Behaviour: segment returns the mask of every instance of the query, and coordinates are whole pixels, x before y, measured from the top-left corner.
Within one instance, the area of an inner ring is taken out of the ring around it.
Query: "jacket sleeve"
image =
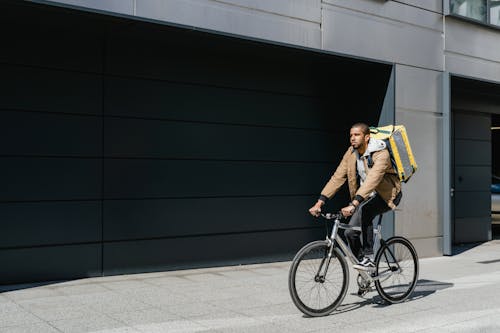
[[[367,174],[366,179],[361,187],[357,190],[356,194],[356,198],[363,200],[374,191],[376,187],[380,184],[386,172],[391,166],[390,156],[388,151],[389,150],[385,149],[378,152],[373,153],[372,157],[373,159],[373,166]]]
[[[352,153],[350,147],[343,157],[342,160],[334,173],[321,192],[321,196],[323,196],[329,199],[334,196],[334,195],[340,188],[345,182],[347,178],[347,163],[349,155]]]

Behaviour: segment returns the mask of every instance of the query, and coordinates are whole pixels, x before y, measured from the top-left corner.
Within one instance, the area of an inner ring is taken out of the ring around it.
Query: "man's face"
[[[350,141],[351,145],[354,149],[358,149],[361,147],[365,147],[368,143],[370,137],[369,134],[367,135],[364,134],[361,129],[357,127],[353,127],[350,131]]]

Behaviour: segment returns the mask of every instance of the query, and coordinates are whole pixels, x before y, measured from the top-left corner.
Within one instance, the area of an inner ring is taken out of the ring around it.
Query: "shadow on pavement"
[[[432,294],[439,290],[447,289],[448,288],[453,287],[453,283],[442,282],[424,279],[420,279],[417,283],[415,290],[406,302],[410,302],[414,300],[420,299],[427,296]],[[363,298],[358,302],[351,303],[345,304],[340,305],[332,314],[333,315],[347,312],[355,310],[367,305],[374,305],[378,308],[386,307],[392,305],[384,301],[378,294],[370,298]],[[353,293],[352,295],[358,295]]]
[[[452,255],[457,255],[463,253],[476,247],[484,243],[485,242],[478,242],[474,243],[467,243],[454,245],[452,249]]]
[[[453,245],[452,251],[452,255],[457,255],[463,253],[476,247],[480,245],[484,244],[484,242],[476,242],[472,243],[465,243],[457,244]],[[499,240],[500,238],[500,224],[492,224],[491,228],[492,236],[492,240]]]
[[[66,280],[62,281],[50,281],[44,282],[30,283],[22,284],[4,285],[0,285],[0,294],[6,292],[14,291],[39,287],[61,283],[66,282],[68,281]]]

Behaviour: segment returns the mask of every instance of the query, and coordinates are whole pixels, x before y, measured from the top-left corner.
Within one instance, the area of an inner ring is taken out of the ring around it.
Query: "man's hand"
[[[357,205],[359,205],[359,203],[357,200],[353,200],[349,205],[341,209],[342,214],[346,217],[352,216],[356,209]]]
[[[355,207],[351,205],[350,205],[341,209],[341,211],[344,217],[347,217],[352,216],[355,210]]]
[[[309,210],[309,212],[312,216],[317,217],[319,216],[321,212],[321,208],[324,204],[325,203],[321,200],[318,200],[316,204],[312,207]]]

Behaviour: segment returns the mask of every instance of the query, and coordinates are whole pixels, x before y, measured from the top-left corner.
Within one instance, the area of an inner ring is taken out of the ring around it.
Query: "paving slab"
[[[41,319],[22,307],[17,304],[13,303],[0,303],[0,331],[7,327],[38,323],[42,322],[42,319]]]
[[[31,324],[26,324],[0,328],[1,333],[58,333],[62,332],[58,330],[54,327],[46,323],[42,322],[41,323]]]
[[[106,315],[97,314],[83,318],[68,319],[49,322],[49,324],[57,329],[62,332],[72,333],[101,332],[109,332],[113,330],[117,332],[125,332],[130,331],[138,332],[134,327],[129,327],[122,322],[114,319]]]

